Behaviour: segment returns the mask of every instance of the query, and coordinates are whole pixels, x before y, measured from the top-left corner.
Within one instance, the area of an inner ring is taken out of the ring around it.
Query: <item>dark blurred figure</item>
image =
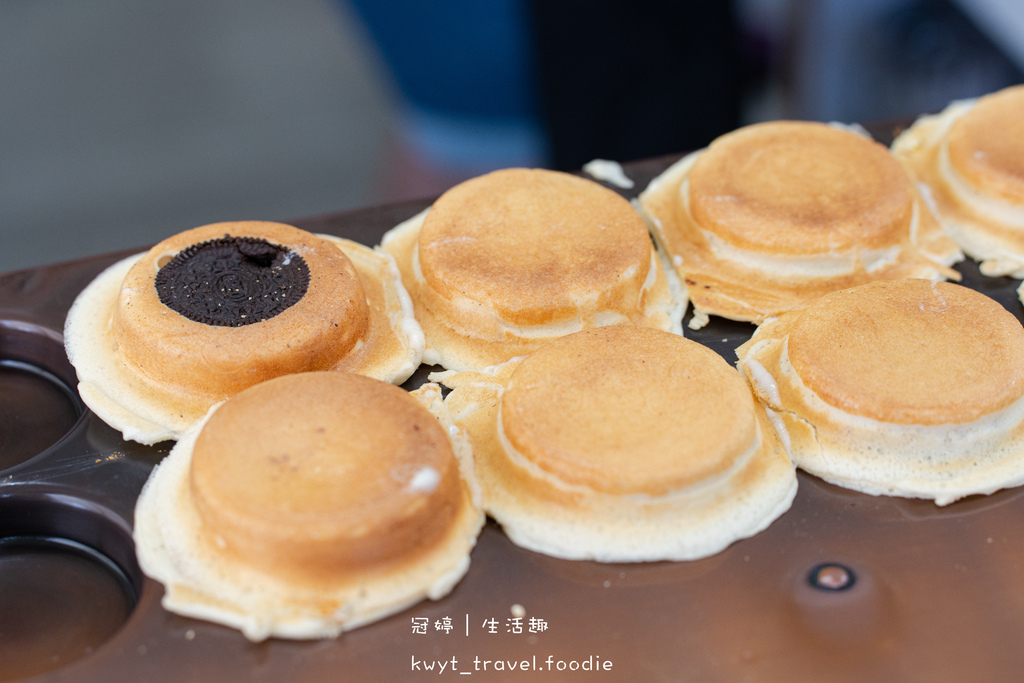
[[[695,149],[739,125],[741,102],[740,43],[732,3],[716,0],[449,0],[440,4],[414,0],[344,0],[352,5],[374,39],[401,95],[396,151],[387,162],[388,200],[439,193],[459,181],[497,168],[519,165],[574,170],[596,157],[625,161]]]
[[[624,161],[696,149],[740,125],[742,87],[741,42],[732,3],[721,0],[529,0],[535,39],[542,111],[553,167],[564,170],[575,169],[595,157]]]
[[[399,111],[394,146],[386,162],[385,200],[435,195],[462,180],[498,168],[514,166],[544,166],[548,161],[537,108],[533,49],[524,0],[447,0],[438,3],[419,0],[341,0],[354,8],[373,39],[399,91]]]
[[[964,13],[962,9],[948,0],[915,0],[898,6],[883,16],[881,24],[883,29],[865,61],[879,72],[876,89],[870,100],[874,106],[871,112],[876,116],[892,116],[942,110],[951,99],[980,96],[1020,82],[1024,75]]]
[[[828,121],[865,122],[906,119],[943,109],[951,100],[976,97],[1022,81],[1024,76],[1007,53],[994,42],[991,31],[975,21],[983,5],[1000,3],[970,3],[959,0],[887,0],[883,2],[845,3],[802,0],[794,4],[790,71],[792,116]],[[1003,13],[1012,13],[1011,3],[1004,3]]]

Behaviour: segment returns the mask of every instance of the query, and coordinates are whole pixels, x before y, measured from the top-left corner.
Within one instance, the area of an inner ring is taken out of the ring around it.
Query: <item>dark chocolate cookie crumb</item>
[[[308,265],[300,255],[282,246],[258,238],[226,236],[192,245],[180,252],[157,272],[155,283],[160,302],[194,322],[211,325],[236,327],[270,319],[301,300],[308,288],[310,278]]]

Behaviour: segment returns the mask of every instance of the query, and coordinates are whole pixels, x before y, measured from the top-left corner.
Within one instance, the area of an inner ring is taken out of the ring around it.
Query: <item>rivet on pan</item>
[[[819,590],[835,592],[847,590],[854,586],[856,582],[856,577],[853,571],[847,567],[834,563],[824,563],[816,566],[809,572],[808,581],[811,586]]]

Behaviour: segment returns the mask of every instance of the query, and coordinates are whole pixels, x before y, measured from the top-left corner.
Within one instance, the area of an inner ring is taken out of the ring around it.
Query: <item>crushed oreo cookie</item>
[[[160,302],[192,321],[209,325],[236,327],[267,320],[279,314],[302,299],[308,288],[310,278],[308,265],[300,255],[284,247],[259,238],[226,236],[189,246],[180,252],[157,272],[155,283]]]

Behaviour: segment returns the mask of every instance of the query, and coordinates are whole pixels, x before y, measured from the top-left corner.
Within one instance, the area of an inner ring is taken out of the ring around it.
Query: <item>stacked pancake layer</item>
[[[627,321],[680,332],[686,297],[676,279],[667,275],[641,218],[625,199],[596,183],[567,174],[543,170],[507,169],[469,180],[444,193],[429,210],[390,230],[380,246],[394,256],[426,336],[425,362],[457,370],[480,369],[532,351],[547,341],[582,329]]]
[[[90,408],[129,439],[147,443],[177,438],[216,403],[248,387],[278,375],[317,370],[350,370],[386,381],[400,382],[408,378],[420,363],[424,341],[393,260],[386,254],[343,239],[314,235],[284,224],[260,222],[217,223],[177,234],[143,254],[125,259],[102,272],[79,296],[66,318],[65,338],[68,354],[78,373],[80,394]],[[269,311],[253,300],[275,301]]]
[[[587,330],[556,340],[529,356],[478,372],[442,373],[436,376],[453,390],[445,400],[452,420],[469,434],[485,510],[500,523],[511,540],[522,547],[557,557],[606,561],[686,560],[712,555],[738,539],[757,533],[788,509],[796,490],[795,472],[776,430],[738,373],[708,348],[668,332],[626,324]]]
[[[1024,329],[1012,314],[984,295],[955,284],[913,279],[873,283],[827,295],[803,311],[792,312],[759,326],[752,339],[737,350],[739,366],[766,407],[780,415],[789,435],[795,465],[832,483],[868,493],[934,499],[940,506],[972,494],[985,494],[1024,482]]]
[[[707,148],[683,158],[654,180],[638,199],[654,235],[686,284],[696,313],[690,327],[699,327],[712,315],[758,323],[771,316],[803,307],[825,293],[879,279],[960,277],[947,267],[963,257],[953,242],[944,235],[901,165],[880,145],[853,131],[817,123],[782,121],[747,126],[718,138]]]
[[[954,102],[940,114],[922,117],[893,142],[893,153],[904,162],[926,189],[946,230],[968,255],[982,262],[981,269],[985,275],[1024,278],[1024,86],[1015,86],[975,100]]]
[[[468,569],[469,555],[484,520],[471,482],[472,458],[464,438],[445,421],[439,388],[430,384],[412,395],[392,385],[347,372],[311,372],[277,378],[247,389],[211,411],[210,415],[191,428],[150,476],[136,507],[135,540],[142,571],[166,585],[163,603],[167,610],[236,627],[253,641],[269,637],[308,638],[331,636],[392,614],[426,597],[437,599],[448,593]]]

